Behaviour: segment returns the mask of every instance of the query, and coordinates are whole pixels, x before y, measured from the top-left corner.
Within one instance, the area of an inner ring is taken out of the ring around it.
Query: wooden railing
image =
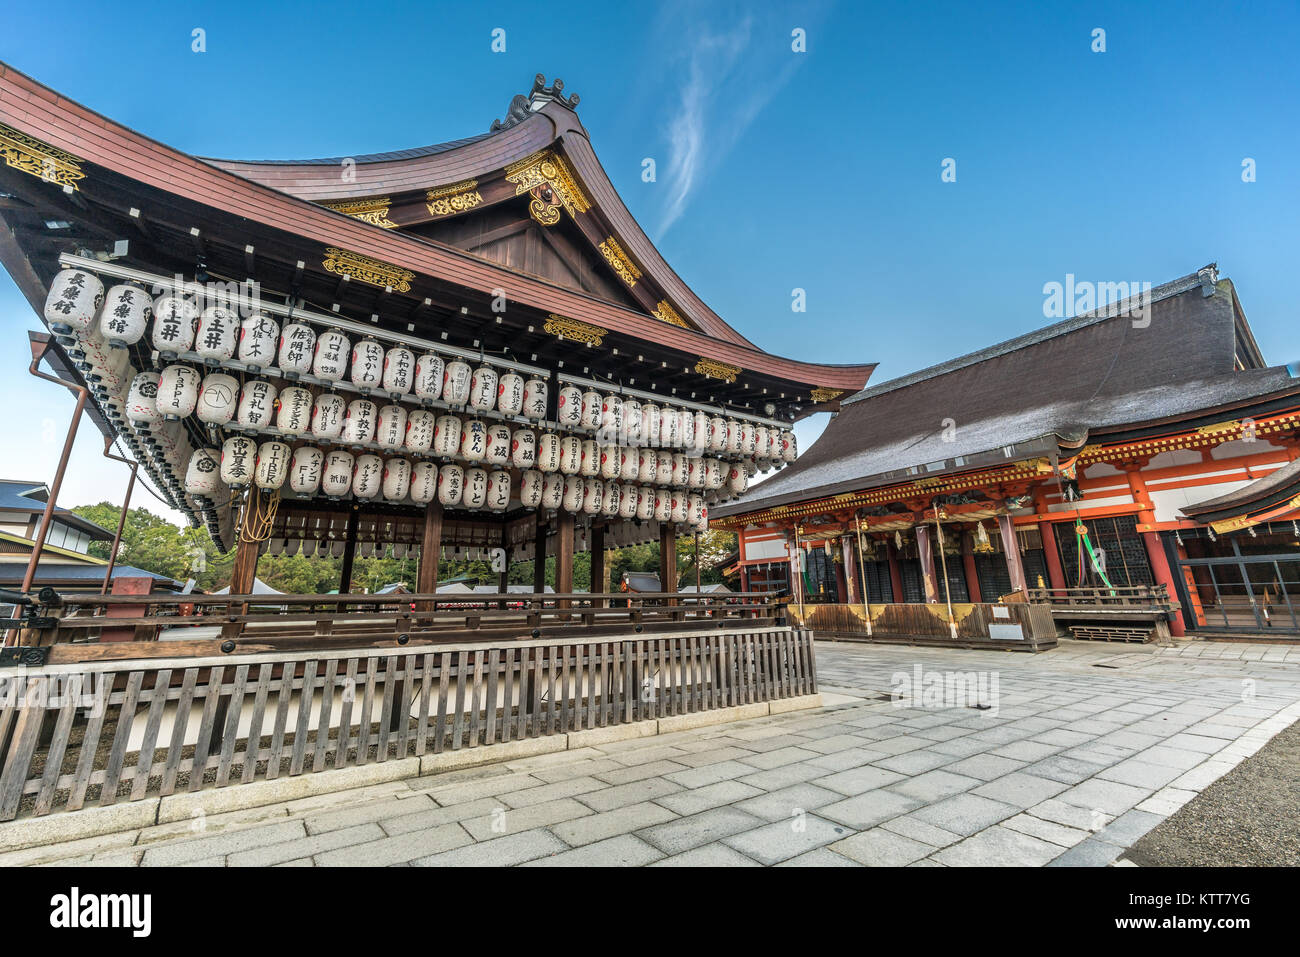
[[[370,647],[395,647],[443,641],[496,642],[532,638],[648,634],[671,631],[692,624],[718,625],[741,620],[751,626],[784,623],[785,611],[770,593],[694,594],[689,593],[445,594],[321,595],[124,596],[66,595],[31,608],[31,620],[42,625],[24,630],[22,644],[39,652],[32,660],[57,664],[97,660]]]
[[[93,661],[39,668],[0,667],[0,820],[201,790],[379,762],[816,693],[813,643],[808,631],[736,621],[677,623],[672,634],[518,640],[503,644],[468,642],[412,643],[405,647],[169,657],[143,661]]]
[[[1057,631],[1050,610],[1045,606],[1018,602],[1003,604],[981,603],[953,603],[951,620],[947,604],[897,603],[873,604],[823,604],[789,605],[788,612],[791,620],[813,631],[817,637],[968,647],[993,646],[1037,651],[1056,645]]]
[[[1028,592],[1029,601],[1057,606],[1075,607],[1080,606],[1136,607],[1149,608],[1162,607],[1168,610],[1177,606],[1170,598],[1167,587],[1163,582],[1153,585],[1121,586],[1110,588],[1094,586],[1059,588],[1031,588]]]

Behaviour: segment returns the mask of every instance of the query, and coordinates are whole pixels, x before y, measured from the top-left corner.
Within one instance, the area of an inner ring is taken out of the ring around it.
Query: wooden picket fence
[[[732,620],[715,627],[628,638],[602,637],[375,648],[85,662],[34,669],[0,668],[0,821],[263,780],[493,744],[816,693],[813,641],[810,632],[792,627],[757,627]]]

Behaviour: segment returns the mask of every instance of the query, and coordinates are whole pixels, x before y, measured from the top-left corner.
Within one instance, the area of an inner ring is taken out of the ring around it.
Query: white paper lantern
[[[636,516],[638,520],[645,521],[653,520],[655,513],[655,505],[657,496],[655,487],[647,485],[642,485],[637,488],[637,501]]]
[[[135,285],[123,284],[112,287],[107,293],[101,313],[100,324],[101,333],[111,345],[133,345],[142,338],[153,315],[152,301],[146,291]]]
[[[559,390],[557,398],[557,415],[560,426],[566,429],[576,429],[581,426],[583,406],[582,401],[582,391],[572,384],[564,384]]]
[[[781,430],[775,426],[768,429],[768,436],[767,457],[770,461],[777,462],[781,461]]]
[[[585,480],[579,475],[569,475],[564,478],[564,491],[562,506],[565,511],[572,513],[576,513],[582,510],[585,487]]]
[[[514,416],[520,414],[523,404],[525,383],[521,376],[512,372],[508,372],[500,376],[498,387],[497,410],[506,416]]]
[[[742,423],[742,433],[741,446],[742,454],[752,457],[757,453],[757,426],[751,422]]]
[[[629,520],[636,517],[639,493],[638,486],[630,484],[622,484],[620,488],[618,511],[619,517]]]
[[[351,489],[355,462],[352,454],[341,450],[333,450],[327,455],[322,482],[322,491],[328,496],[335,498],[347,495]]]
[[[278,391],[273,384],[265,380],[252,380],[245,383],[242,389],[236,419],[240,426],[252,429],[260,429],[270,425],[275,414]]]
[[[536,463],[537,440],[536,433],[529,429],[518,429],[511,435],[511,447],[510,462],[518,469],[532,469]]]
[[[582,440],[575,436],[567,435],[558,440],[559,462],[559,471],[567,475],[579,474],[582,464]]]
[[[178,353],[188,351],[192,348],[199,314],[198,306],[189,299],[168,294],[157,297],[153,305],[154,318],[151,341],[155,349],[162,353]]]
[[[472,372],[468,402],[469,407],[477,411],[488,411],[492,409],[496,401],[498,378],[497,373],[488,366],[481,366]]]
[[[462,498],[462,503],[466,508],[475,509],[483,508],[487,500],[488,474],[484,469],[475,467],[466,469],[464,479],[464,492]]]
[[[276,427],[292,435],[304,435],[310,426],[313,403],[312,394],[306,388],[291,386],[280,391],[276,404],[277,408]]]
[[[385,353],[382,378],[382,388],[387,392],[394,395],[406,395],[412,390],[415,365],[415,356],[411,350],[399,345],[391,348]]]
[[[427,410],[412,410],[408,416],[404,446],[413,453],[426,453],[431,449],[435,431],[437,418],[434,413]]]
[[[671,468],[671,485],[680,488],[687,486],[689,479],[689,461],[687,456],[682,453],[674,453],[671,458],[672,463]]]
[[[589,389],[582,394],[582,410],[580,426],[584,431],[595,431],[601,426],[603,399],[600,393]]]
[[[621,486],[616,481],[608,480],[603,483],[601,507],[601,512],[604,516],[613,517],[619,513],[621,502]]]
[[[655,483],[657,479],[657,454],[654,450],[643,448],[636,451],[638,463],[637,467],[638,481],[645,483]]]
[[[673,484],[673,456],[671,452],[661,451],[656,452],[655,483],[662,486]]]
[[[282,371],[291,375],[307,374],[312,368],[316,335],[310,327],[301,323],[289,323],[282,328],[280,339],[280,344],[277,356],[277,365]]]
[[[376,427],[377,411],[375,403],[366,399],[354,399],[348,405],[341,435],[342,441],[353,444],[366,444],[373,441]]]
[[[438,482],[438,468],[433,462],[420,462],[413,465],[410,483],[410,497],[417,504],[423,505],[431,503],[436,498]]]
[[[780,456],[781,460],[787,463],[791,463],[795,461],[797,457],[797,445],[796,438],[793,432],[789,430],[783,430],[780,437]]]
[[[462,425],[459,450],[460,457],[470,462],[480,462],[485,458],[487,449],[487,427],[481,420],[475,419],[465,420]]]
[[[582,509],[583,514],[592,515],[599,514],[601,510],[603,501],[604,483],[597,478],[587,478],[584,482]]]
[[[562,473],[553,472],[544,475],[541,505],[547,509],[559,509],[563,502],[565,491],[566,478]]]
[[[440,398],[442,393],[444,372],[444,361],[434,353],[423,353],[416,362],[414,389],[416,396],[423,400],[436,400]]]
[[[220,477],[223,482],[233,487],[242,487],[248,485],[252,480],[256,464],[257,445],[254,440],[246,436],[232,436],[223,443],[220,462]]]
[[[677,446],[688,449],[694,446],[694,413],[684,409],[679,411],[678,415]]]
[[[613,394],[607,394],[602,399],[601,427],[611,433],[611,438],[615,440],[623,434],[624,422],[624,405],[621,397]]]
[[[655,489],[654,513],[654,517],[657,521],[664,522],[671,521],[672,513],[672,507],[671,490],[660,487]]]
[[[257,453],[255,469],[255,484],[261,489],[278,489],[282,487],[287,477],[290,463],[291,450],[287,444],[277,441],[269,441],[261,444]]]
[[[504,511],[508,508],[511,496],[511,484],[510,473],[505,470],[497,470],[489,473],[487,481],[487,489],[486,496],[488,509],[492,511]]]
[[[377,421],[375,441],[382,447],[393,449],[402,447],[407,431],[407,413],[404,407],[396,404],[390,404],[382,407],[379,411]]]
[[[511,456],[512,435],[509,426],[503,423],[495,423],[487,427],[487,436],[484,460],[488,465],[503,466],[509,464]]]
[[[456,454],[460,444],[462,429],[461,419],[453,415],[447,414],[440,416],[436,419],[433,447],[434,453],[445,458]]]
[[[331,441],[338,439],[342,433],[346,410],[346,403],[342,396],[334,393],[321,393],[314,401],[311,419],[311,434],[320,440]]]
[[[352,383],[363,390],[377,387],[381,384],[383,371],[384,349],[377,340],[366,338],[356,343],[352,350],[350,377]]]
[[[245,318],[240,325],[238,349],[238,360],[259,370],[270,367],[275,358],[280,332],[279,324],[271,318],[261,313],[256,313]]]
[[[440,467],[438,477],[438,499],[441,504],[450,507],[457,506],[462,502],[465,480],[464,468],[455,464],[448,464]]]
[[[687,467],[687,486],[696,489],[703,489],[705,480],[705,464],[703,459],[695,456],[688,456]]]
[[[522,506],[526,508],[536,508],[542,503],[545,478],[541,472],[534,469],[528,469],[521,472],[519,493]]]
[[[740,463],[733,463],[728,471],[727,487],[730,493],[737,495],[744,493],[748,486],[748,472]]]
[[[702,532],[707,530],[707,515],[704,497],[694,494],[689,496],[688,503],[688,522],[697,530]]]
[[[651,403],[643,403],[641,414],[641,441],[644,446],[653,447],[659,445],[659,436],[661,424],[661,411],[658,405]]]
[[[309,446],[300,446],[292,454],[288,484],[293,492],[304,495],[315,495],[320,487],[323,474],[324,453],[320,449]]]
[[[690,447],[697,452],[704,452],[708,446],[711,419],[704,411],[696,411],[693,415],[693,440]]]
[[[545,381],[535,378],[531,378],[525,382],[522,413],[525,417],[536,420],[544,419],[547,412],[548,396],[547,385]]]
[[[101,281],[91,273],[74,269],[67,269],[58,273],[50,285],[43,313],[47,322],[55,332],[66,334],[75,330],[88,331],[92,326],[105,298],[105,290]]]
[[[172,365],[163,369],[158,385],[157,402],[158,411],[167,419],[179,419],[190,415],[196,407],[201,376],[193,367],[182,365]]]
[[[722,462],[714,458],[705,458],[704,463],[704,489],[709,490],[716,490],[721,488],[725,480],[726,473]]]
[[[689,517],[689,501],[687,493],[679,489],[672,489],[670,493],[670,499],[671,519],[674,523],[683,524],[687,522]]]
[[[624,439],[627,444],[635,447],[640,443],[642,436],[641,430],[642,424],[642,404],[634,399],[624,399],[623,404]]]
[[[681,418],[680,410],[673,408],[666,407],[662,410],[659,439],[659,447],[664,448],[676,448],[680,446],[681,442],[680,430]]]
[[[469,365],[456,358],[445,365],[442,400],[453,406],[464,406],[468,400],[472,371]]]
[[[594,477],[600,475],[600,447],[596,441],[592,439],[581,440],[580,474],[585,477]]]
[[[615,445],[602,445],[598,447],[599,465],[599,475],[606,479],[618,479],[621,474],[621,461],[620,448]]]
[[[234,354],[239,326],[238,314],[225,305],[213,305],[204,310],[200,317],[194,347],[195,352],[204,359],[215,361],[229,360]]]
[[[707,449],[712,452],[719,453],[725,452],[727,445],[727,420],[720,416],[714,416],[709,421],[709,426],[707,434]]]
[[[383,469],[383,461],[379,456],[371,454],[363,454],[356,457],[353,473],[352,492],[355,497],[361,499],[372,499],[378,496],[382,489]]]
[[[195,411],[199,420],[206,423],[224,426],[232,420],[237,409],[240,386],[238,381],[232,376],[222,373],[214,373],[203,378]]]
[[[727,421],[727,435],[725,447],[726,453],[730,455],[740,454],[742,446],[742,435],[740,423],[732,418]]]
[[[382,483],[382,492],[385,499],[391,501],[401,501],[406,499],[410,489],[411,473],[411,463],[404,458],[396,457],[387,460],[384,464]]]
[[[128,395],[126,412],[128,419],[132,422],[141,424],[162,422],[163,418],[157,407],[157,400],[160,375],[156,372],[140,372],[133,378]]]
[[[312,374],[319,378],[332,382],[338,382],[343,379],[350,356],[351,342],[344,333],[336,329],[329,329],[318,337],[315,344],[312,368]]]
[[[195,450],[190,457],[185,477],[185,490],[189,495],[215,496],[221,487],[219,471],[220,465],[220,453],[217,449],[201,448]]]
[[[561,458],[562,439],[554,433],[549,431],[541,434],[538,440],[535,462],[538,469],[544,473],[552,473],[560,470]]]

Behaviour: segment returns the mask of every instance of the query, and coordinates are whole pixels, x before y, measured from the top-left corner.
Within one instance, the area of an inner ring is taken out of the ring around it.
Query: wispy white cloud
[[[731,18],[701,18],[696,7],[670,4],[661,19],[661,29],[670,32],[680,48],[676,74],[680,78],[666,132],[669,149],[668,165],[659,180],[669,186],[655,240],[661,239],[684,214],[692,198],[709,173],[720,164],[766,106],[789,81],[806,56],[791,52],[788,27],[765,18],[757,23],[752,14]]]

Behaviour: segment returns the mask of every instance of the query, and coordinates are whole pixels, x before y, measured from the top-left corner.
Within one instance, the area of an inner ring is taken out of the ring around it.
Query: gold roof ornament
[[[845,394],[845,390],[829,388],[814,388],[810,394],[811,399],[814,404],[819,404],[831,401]]]
[[[662,321],[685,328],[691,328],[688,324],[671,304],[666,300],[662,300],[656,305],[653,315]]]
[[[0,124],[0,153],[8,166],[69,190],[80,190],[76,182],[86,177],[80,166],[80,159],[66,152],[53,147],[4,124]]]
[[[323,267],[332,273],[382,288],[390,288],[395,291],[405,293],[411,290],[411,281],[415,278],[415,273],[397,266],[361,254],[332,247],[327,247]]]
[[[722,362],[700,357],[693,369],[696,373],[725,381],[729,383],[734,383],[742,369]]]
[[[625,283],[629,288],[633,288],[642,274],[614,237],[610,236],[597,247],[613,270]]]
[[[559,338],[587,343],[592,346],[600,346],[608,330],[588,323],[551,313],[544,325],[544,331]]]
[[[391,207],[391,199],[388,197],[353,201],[325,202],[320,205],[368,223],[385,228],[395,228],[399,225],[387,218]]]
[[[482,203],[482,197],[476,188],[478,184],[477,180],[471,179],[427,191],[427,208],[432,215],[439,216],[455,215],[473,209]]]
[[[533,197],[529,205],[530,215],[540,224],[550,226],[559,221],[561,206],[574,218],[577,213],[589,211],[590,204],[580,188],[575,177],[561,156],[546,148],[505,167],[505,180],[516,186],[516,196],[529,192]]]

